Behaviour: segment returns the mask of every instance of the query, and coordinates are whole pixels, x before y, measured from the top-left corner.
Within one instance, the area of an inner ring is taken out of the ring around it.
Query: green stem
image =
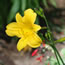
[[[64,65],[65,65],[65,64],[60,55],[58,51],[54,45],[54,47],[60,59],[63,64]]]
[[[43,17],[45,20],[47,26],[50,33],[50,37],[51,43],[53,43],[55,49],[53,50],[56,51],[59,57],[63,64],[64,65],[65,65],[64,62],[61,57],[54,44],[53,36],[51,32],[50,28],[48,24],[48,22],[46,18],[46,17],[43,16]],[[55,52],[56,58],[57,56]]]
[[[53,41],[53,36],[51,32],[50,28],[48,24],[48,22],[45,16],[42,16],[46,23],[48,29],[50,33],[50,37],[51,35],[50,39],[52,43],[54,40]],[[54,43],[53,42],[53,44],[54,44]]]
[[[60,64],[56,51],[54,50],[55,55],[58,63],[58,65],[60,65]]]
[[[45,16],[41,16],[44,18],[42,19],[45,19],[46,24],[48,28],[49,31],[50,29],[50,28],[48,24],[47,20]]]
[[[44,12],[42,15],[41,11],[38,11],[37,9],[37,14],[39,14],[45,21],[48,29],[47,32],[49,32],[50,36],[49,38],[50,38],[49,42],[50,40],[52,44],[50,44],[55,52],[55,54],[58,60],[58,56],[59,56],[60,59],[63,64],[64,65],[65,65],[61,57],[54,44],[54,41],[53,36],[51,32],[50,28],[48,24],[48,22],[45,16],[44,17]],[[58,55],[56,55],[57,53]],[[59,60],[58,61],[59,63]]]
[[[47,27],[43,27],[40,29],[47,29]]]

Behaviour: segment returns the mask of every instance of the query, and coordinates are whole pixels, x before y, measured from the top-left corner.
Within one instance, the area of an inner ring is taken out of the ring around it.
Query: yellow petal
[[[24,20],[22,20],[22,17],[18,12],[16,15],[16,20],[19,24],[20,23]]]
[[[20,51],[25,47],[27,46],[27,44],[28,40],[24,38],[23,38],[19,40],[17,46],[17,50]]]
[[[41,26],[39,25],[34,24],[33,26],[33,30],[36,32],[40,30],[41,28]]]
[[[11,30],[12,29],[14,28],[16,30],[18,28],[18,24],[15,22],[13,22],[9,24],[6,26],[6,28]]]
[[[29,41],[28,45],[34,48],[39,47],[42,42],[41,38],[35,33],[34,33],[29,37],[28,41],[29,39]]]
[[[15,22],[11,23],[6,26],[6,31],[5,31],[7,35],[11,36],[15,36],[20,37],[22,36],[22,32],[20,28],[19,28],[17,23]]]
[[[25,10],[23,19],[24,19],[26,23],[34,23],[36,19],[37,14],[31,9],[26,9],[28,10]]]
[[[9,36],[15,36],[12,32],[11,30],[5,30],[6,34]]]

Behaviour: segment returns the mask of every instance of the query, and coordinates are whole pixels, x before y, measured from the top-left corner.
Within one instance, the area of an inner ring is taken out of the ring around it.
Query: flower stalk
[[[65,65],[64,62],[59,53],[55,46],[52,33],[50,33],[50,40],[52,44],[52,47],[55,52],[55,55],[57,59],[59,65],[60,65],[59,62],[58,57],[57,57],[58,55],[60,59],[63,64],[64,65]],[[45,18],[43,17],[44,18],[49,31],[51,32],[50,28],[48,24],[48,22],[46,18],[45,16]],[[57,54],[57,55],[56,56],[56,54]]]
[[[43,12],[43,9],[40,8],[38,11],[37,9],[34,10],[37,12],[38,15],[40,15],[45,21],[47,26],[47,33],[49,33],[50,36],[49,37],[51,39],[49,40],[51,43],[49,44],[53,49],[58,63],[58,65],[60,65],[59,59],[60,59],[63,65],[65,65],[64,61],[63,60],[61,57],[57,49],[56,50],[55,43],[54,42],[53,36],[47,21],[48,22]],[[58,58],[60,58],[58,59]]]

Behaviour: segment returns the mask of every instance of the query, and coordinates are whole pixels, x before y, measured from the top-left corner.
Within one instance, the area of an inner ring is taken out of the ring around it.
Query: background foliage
[[[56,1],[55,0],[41,0],[41,1],[40,0],[0,0],[0,31],[1,33],[0,33],[0,38],[2,38],[2,37],[5,38],[5,39],[8,38],[9,39],[5,33],[6,26],[8,23],[13,22],[15,21],[15,16],[18,11],[21,15],[25,14],[23,12],[24,12],[24,10],[28,9],[28,8],[31,8],[34,9],[34,8],[37,8],[37,9],[41,7],[42,9],[44,9],[45,16],[47,17],[50,26],[51,26],[51,30],[53,28],[53,30],[55,30],[59,32],[60,32],[62,27],[61,25],[55,24],[53,18],[61,18],[59,17],[60,14],[59,15],[57,15],[58,14],[58,11],[59,13],[62,11],[58,10],[58,8],[56,8]],[[45,22],[43,22],[43,19],[40,17],[39,16],[37,17],[36,22],[35,22],[36,24],[40,24],[41,26],[46,26],[46,23]],[[62,18],[61,21],[65,21]],[[47,30],[44,31],[43,34],[46,35],[44,33]],[[2,33],[3,31],[4,33]],[[60,11],[60,12],[59,12]]]
[[[15,21],[15,16],[17,12],[20,12],[23,16],[23,11],[28,8],[32,8],[32,9],[41,7],[48,8],[49,8],[48,1],[48,0],[40,0],[42,1],[38,0],[3,0],[5,1],[1,0],[0,1],[0,30],[3,29],[5,29],[5,26],[12,21]],[[50,4],[51,2],[51,6],[52,4],[55,8],[56,6],[55,0],[49,0]],[[36,23],[38,24],[39,22],[38,18]]]

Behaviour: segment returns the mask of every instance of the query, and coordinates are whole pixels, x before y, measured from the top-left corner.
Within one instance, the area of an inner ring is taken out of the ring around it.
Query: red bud
[[[37,49],[33,51],[32,56],[33,56],[37,55],[38,49]]]

